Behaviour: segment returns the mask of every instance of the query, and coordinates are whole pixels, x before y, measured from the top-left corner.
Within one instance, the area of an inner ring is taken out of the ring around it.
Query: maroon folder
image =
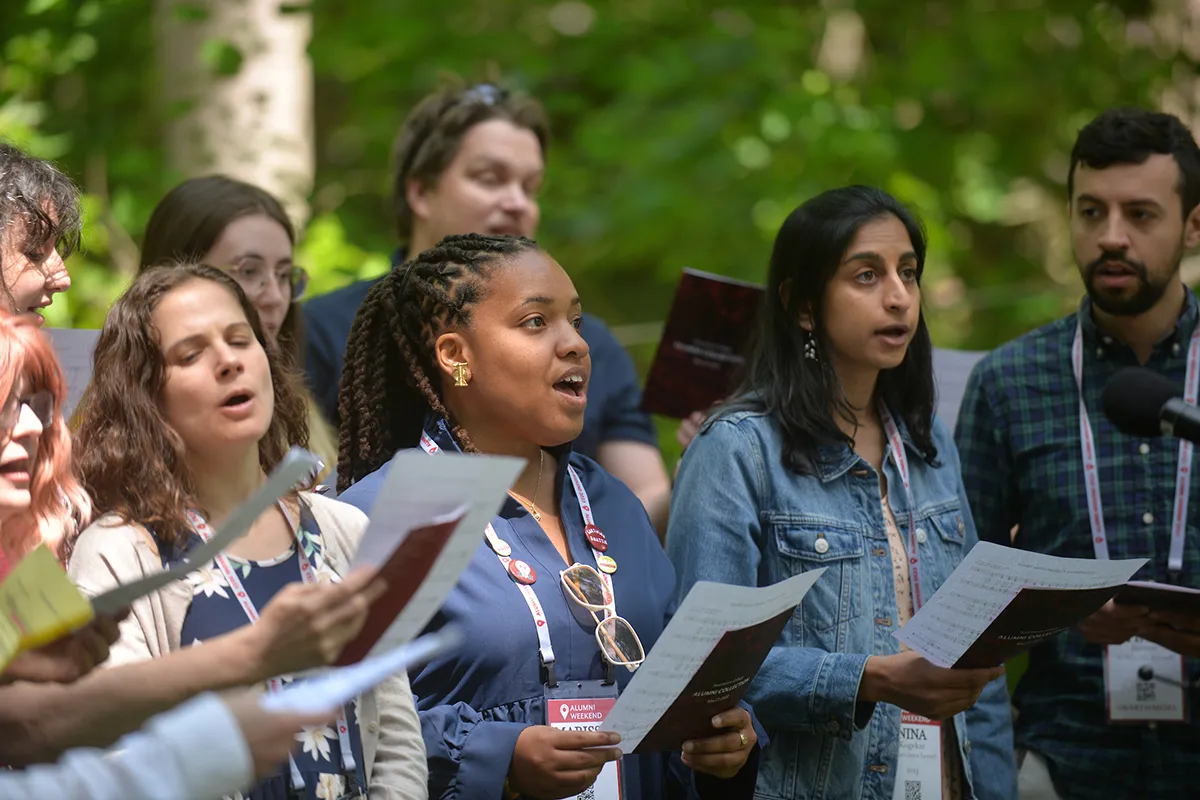
[[[364,659],[411,599],[428,574],[461,520],[460,516],[453,519],[413,529],[392,554],[378,573],[387,583],[386,593],[372,604],[367,620],[358,636],[344,648],[335,664],[342,667]]]
[[[695,411],[703,411],[724,398],[735,388],[733,383],[744,362],[745,350],[761,305],[764,290],[762,286],[685,268],[680,280],[643,394],[642,410],[682,419]]]
[[[647,753],[678,750],[686,740],[709,737],[718,732],[711,726],[713,716],[734,706],[740,701],[795,609],[789,608],[776,616],[755,625],[729,631],[719,640],[681,694],[640,742],[634,752]]]

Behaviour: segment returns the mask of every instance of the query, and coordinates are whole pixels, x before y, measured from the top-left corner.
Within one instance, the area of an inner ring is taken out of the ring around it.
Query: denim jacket
[[[771,585],[808,569],[827,568],[785,628],[745,696],[772,738],[761,759],[756,797],[793,800],[893,800],[901,711],[894,705],[857,702],[857,693],[868,656],[899,653],[900,643],[893,637],[897,612],[891,556],[876,471],[844,445],[822,447],[811,475],[799,475],[783,467],[781,431],[773,418],[760,412],[738,411],[724,414],[691,443],[683,459],[673,497],[666,547],[678,573],[680,598],[698,579],[745,585]],[[934,434],[938,466],[928,465],[899,421],[909,467],[924,597],[932,595],[978,539],[963,489],[958,455],[947,429],[935,419]],[[964,795],[982,800],[1010,800],[1017,795],[1009,701],[1003,676],[987,686],[975,707],[953,718],[964,769]],[[890,452],[884,461],[890,505],[906,545],[909,539],[908,499]]]

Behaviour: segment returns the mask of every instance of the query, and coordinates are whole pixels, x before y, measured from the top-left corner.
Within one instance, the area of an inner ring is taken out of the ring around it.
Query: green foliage
[[[927,301],[935,342],[947,346],[987,348],[1060,314],[1075,303],[1079,288],[1069,263],[1033,222],[1061,214],[1067,156],[1078,125],[1102,108],[1118,104],[1153,104],[1174,76],[1195,66],[1145,24],[1153,8],[1143,0],[985,0],[915,3],[860,0],[852,4],[723,4],[684,0],[617,0],[607,3],[496,0],[438,4],[405,0],[281,4],[280,13],[313,15],[312,58],[316,79],[317,180],[302,255],[316,293],[387,269],[394,233],[389,211],[389,149],[407,110],[447,72],[474,79],[499,74],[545,100],[554,130],[540,237],[574,277],[589,308],[618,326],[662,320],[681,266],[762,281],[773,232],[795,204],[826,188],[855,181],[882,185],[921,211],[931,235]],[[179,177],[166,169],[162,122],[182,110],[161,104],[151,0],[30,0],[0,9],[0,134],[62,164],[88,192],[88,248],[74,259],[70,304],[55,305],[54,322],[96,325],[135,264],[137,242],[153,204]],[[209,40],[195,56],[220,76],[237,72],[243,56],[228,40]],[[177,21],[203,22],[210,4],[199,1],[173,5]],[[640,341],[632,349],[644,369],[653,353],[653,342]],[[1042,203],[1021,215],[1019,197]]]

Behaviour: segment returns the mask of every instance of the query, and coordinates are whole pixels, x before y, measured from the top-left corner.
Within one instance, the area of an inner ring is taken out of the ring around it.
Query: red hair
[[[8,398],[22,376],[26,380],[26,392],[50,391],[55,401],[53,420],[43,431],[39,439],[36,461],[32,470],[30,489],[31,501],[29,508],[0,524],[0,547],[13,565],[43,541],[58,555],[65,537],[90,515],[91,503],[76,477],[72,459],[70,434],[62,412],[67,396],[64,374],[50,341],[29,320],[0,312],[0,398]],[[0,432],[0,439],[7,439],[9,432]]]

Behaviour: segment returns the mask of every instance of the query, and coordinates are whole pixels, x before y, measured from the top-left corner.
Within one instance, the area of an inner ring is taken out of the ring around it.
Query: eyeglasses
[[[11,395],[0,410],[0,433],[9,437],[19,420],[23,408],[28,406],[44,428],[49,426],[53,421],[55,412],[55,400],[52,392],[48,390],[41,390],[30,395],[22,397],[15,394]]]
[[[589,612],[594,623],[596,640],[605,659],[615,666],[624,666],[632,673],[645,659],[644,648],[631,624],[623,618],[616,615],[613,598],[606,588],[598,571],[589,565],[576,564],[561,572],[561,583],[565,596],[581,608]]]
[[[242,287],[248,296],[252,298],[260,296],[267,288],[273,280],[282,295],[294,301],[302,297],[307,287],[308,275],[303,267],[292,266],[272,271],[265,264],[255,262],[247,264],[227,266],[226,270]]]

